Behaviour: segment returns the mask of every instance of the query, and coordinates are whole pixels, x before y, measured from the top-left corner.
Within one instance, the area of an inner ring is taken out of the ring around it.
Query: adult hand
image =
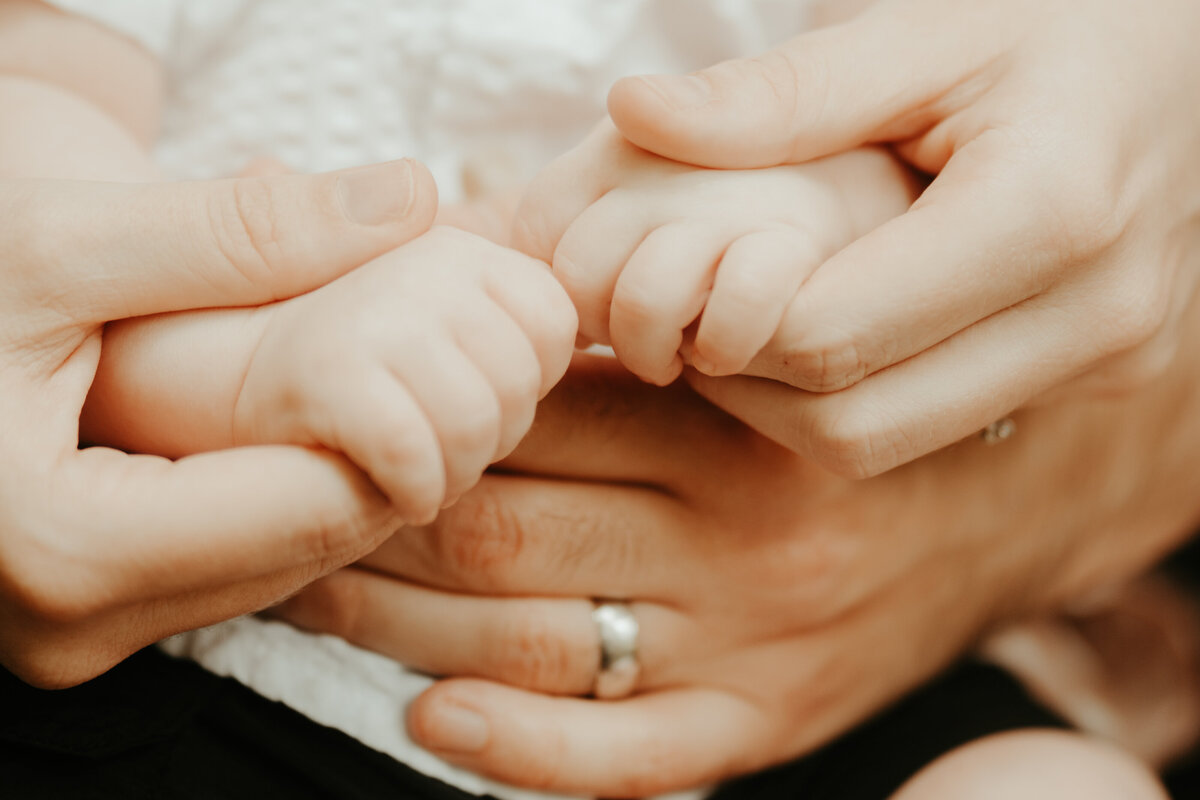
[[[645,386],[610,362],[584,357],[542,405],[533,430],[501,475],[491,475],[429,528],[403,530],[358,566],[329,575],[274,611],[298,625],[334,633],[434,674],[462,676],[436,684],[410,708],[408,724],[414,739],[441,757],[506,781],[584,795],[634,797],[713,781],[799,755],[827,741],[939,669],[993,624],[1043,612],[1138,572],[1185,536],[1200,516],[1194,478],[1200,419],[1194,411],[1200,356],[1192,352],[1164,383],[1119,401],[1078,402],[1029,411],[1020,436],[996,448],[972,441],[864,482],[840,478],[751,432],[678,385],[663,390]],[[586,701],[598,668],[598,647],[590,597],[628,599],[640,624],[641,693],[621,702]]]
[[[873,475],[966,436],[1067,380],[1084,374],[1101,390],[1134,388],[1161,371],[1182,342],[1180,320],[1200,280],[1200,66],[1200,3],[1172,0],[1137,6],[1116,0],[882,0],[847,23],[801,36],[758,58],[727,62],[686,77],[630,78],[617,83],[608,98],[612,119],[640,147],[680,161],[715,167],[752,167],[808,160],[868,142],[890,142],[915,167],[938,176],[909,213],[856,242],[823,265],[797,293],[779,333],[750,370],[808,391],[762,393],[752,379],[689,375],[696,390],[750,422],[787,438],[795,448],[846,475]]]
[[[110,320],[192,308],[259,304],[305,292],[424,232],[437,207],[432,179],[420,165],[399,162],[320,176],[270,177],[200,183],[131,185],[61,181],[0,181],[0,259],[5,273],[0,302],[0,604],[0,663],[39,687],[67,686],[97,675],[130,653],[164,636],[263,607],[329,570],[364,554],[390,531],[392,513],[370,482],[340,458],[304,448],[264,446],[171,461],[95,447],[79,450],[79,417],[99,359],[103,326]]]

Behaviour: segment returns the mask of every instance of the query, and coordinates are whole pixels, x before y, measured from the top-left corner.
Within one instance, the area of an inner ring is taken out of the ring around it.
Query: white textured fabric
[[[444,202],[462,197],[464,183],[517,183],[582,139],[603,113],[607,89],[621,75],[643,72],[680,72],[760,51],[803,28],[806,0],[175,0],[51,0],[59,6],[97,20],[142,43],[165,62],[168,92],[157,156],[168,175],[183,179],[234,175],[256,156],[273,156],[302,171],[319,171],[407,156],[416,157],[431,167]],[[502,786],[450,766],[416,747],[404,733],[404,708],[430,681],[387,659],[327,636],[315,636],[278,624],[245,617],[163,642],[166,652],[193,659],[413,767],[467,790],[513,800],[546,796]]]
[[[272,156],[305,171],[321,171],[404,156],[418,157],[432,169],[445,201],[460,198],[464,172],[481,165],[522,181],[550,158],[575,145],[603,113],[606,91],[617,78],[630,73],[695,69],[730,57],[757,52],[802,28],[806,0],[339,0],[335,2],[267,0],[53,0],[58,5],[107,23],[161,55],[168,70],[168,98],[157,158],[170,175],[184,179],[233,175],[255,156]]]

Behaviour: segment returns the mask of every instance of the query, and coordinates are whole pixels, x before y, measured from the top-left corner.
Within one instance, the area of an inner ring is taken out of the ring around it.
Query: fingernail
[[[340,203],[347,218],[359,224],[372,226],[394,221],[406,215],[414,203],[415,184],[411,162],[403,160],[345,171],[339,177],[337,190]]]
[[[484,717],[476,712],[459,705],[445,704],[440,710],[430,715],[422,729],[423,734],[421,743],[427,748],[445,753],[474,754],[481,752],[488,743],[490,736],[490,729]]]
[[[670,106],[677,110],[688,110],[708,103],[713,97],[711,83],[707,80],[695,74],[685,76],[656,76],[642,77],[641,80]]]

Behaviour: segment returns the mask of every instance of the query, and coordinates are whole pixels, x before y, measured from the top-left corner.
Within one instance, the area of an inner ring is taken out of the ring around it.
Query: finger
[[[1016,22],[1001,8],[974,8],[973,23],[993,34],[983,42],[960,35],[961,15],[937,2],[877,4],[848,23],[804,34],[757,58],[728,61],[687,76],[652,76],[621,79],[611,90],[607,106],[615,125],[631,142],[651,152],[685,163],[718,168],[747,168],[799,162],[846,150],[862,143],[910,138],[976,95],[953,91],[970,78],[979,79],[981,68],[993,59]]]
[[[546,263],[551,263],[557,245],[572,221],[617,185],[626,164],[645,155],[632,146],[606,119],[578,146],[556,160],[533,179],[519,205],[515,218],[512,247]]]
[[[1122,312],[1098,314],[1095,301],[1064,290],[1039,296],[972,326],[915,358],[889,368],[847,390],[831,394],[813,394],[773,382],[739,376],[715,379],[689,372],[688,381],[707,398],[770,437],[846,477],[870,477],[976,433],[1060,381],[1064,375],[1078,374],[1107,350],[1128,348],[1141,334],[1144,324],[1132,320],[1150,317],[1145,311],[1126,309],[1123,316],[1131,321],[1129,329],[1096,330],[1094,319],[1122,318]],[[1132,298],[1133,307],[1152,301]]]
[[[612,481],[658,487],[687,496],[715,489],[706,482],[719,471],[706,471],[697,476],[696,464],[722,463],[752,449],[761,464],[771,457],[767,443],[743,425],[715,408],[680,383],[664,388],[649,386],[627,372],[613,358],[577,353],[572,367],[556,388],[540,403],[533,428],[501,466],[517,471],[580,480]],[[778,456],[794,459],[791,454],[780,450]]]
[[[599,665],[600,643],[592,617],[593,603],[587,599],[499,598],[447,593],[417,586],[365,570],[348,568],[326,576],[268,613],[305,629],[331,634],[432,675],[473,676],[546,693],[584,695],[591,693]],[[690,636],[694,628],[678,612],[650,603],[632,603],[631,608],[638,621],[641,634],[639,687],[650,688],[667,681],[681,654],[708,644],[703,636]]]
[[[982,165],[1001,159],[1010,166],[1013,156],[1005,153],[1006,145],[999,136],[966,147],[910,211],[857,240],[819,267],[788,306],[775,337],[747,369],[748,374],[775,379],[811,391],[836,391],[923,351],[993,313],[1011,307],[1052,285],[1071,264],[1063,255],[1062,231],[1045,225],[1046,209],[1032,175],[1044,180],[1044,172],[1008,166],[1002,175],[987,175]]]
[[[436,190],[426,169],[413,161],[403,161],[313,176],[298,175],[213,181],[138,185],[66,182],[28,182],[26,191],[1,215],[5,256],[38,259],[38,269],[29,271],[74,315],[83,321],[102,321],[183,309],[260,304],[306,292],[419,235],[430,226],[436,207]]]
[[[431,338],[418,348],[408,348],[389,365],[392,372],[414,398],[431,424],[441,445],[445,473],[446,503],[450,503],[477,482],[497,451],[501,436],[501,407],[496,391],[480,370],[456,343]]]
[[[753,358],[770,340],[781,322],[786,308],[802,284],[823,260],[823,254],[805,232],[789,227],[755,232],[739,238],[728,247],[717,269],[711,295],[706,303],[693,345],[692,364],[700,372],[710,375],[734,374],[743,371]]]
[[[50,560],[46,573],[60,576],[61,590],[51,601],[72,614],[99,603],[111,607],[304,566],[320,571],[348,562],[373,549],[396,524],[389,504],[364,475],[333,454],[293,447],[255,447],[189,457],[173,462],[150,456],[131,456],[101,447],[80,451],[66,462],[54,506],[63,517],[55,523],[64,529],[86,532],[85,541],[104,544],[82,552],[44,553],[31,556]]]
[[[749,770],[769,757],[765,748],[770,725],[759,707],[735,695],[706,689],[678,689],[643,695],[619,703],[548,697],[474,679],[440,681],[419,697],[408,709],[408,730],[416,742],[445,760],[508,783],[584,796],[641,797],[700,785]]]
[[[538,357],[528,336],[504,310],[484,299],[463,309],[471,315],[458,326],[457,344],[490,384],[498,399],[500,412],[500,434],[497,449],[492,455],[491,462],[509,454],[529,429],[532,423],[543,381]],[[564,338],[562,349],[569,351],[569,339]]]
[[[432,587],[498,595],[633,598],[665,602],[685,589],[675,565],[698,557],[693,553],[695,520],[676,501],[646,489],[490,475],[429,526],[405,530],[379,547],[362,563],[374,569]]]
[[[523,270],[520,280],[514,280],[507,270],[491,270],[486,275],[486,290],[489,296],[512,317],[525,333],[533,347],[539,365],[541,380],[538,390],[538,398],[544,397],[565,373],[570,363],[579,320],[575,309],[566,293],[542,263],[536,263]]]
[[[609,329],[614,352],[626,367],[643,379],[659,385],[670,384],[682,371],[683,363],[678,353],[683,340],[683,331],[699,314],[708,296],[713,274],[726,242],[698,225],[679,222],[660,227],[649,234],[628,259],[615,284],[609,318]]]
[[[617,191],[607,195],[578,216],[565,231],[553,256],[553,273],[569,295],[579,315],[579,334],[594,342],[609,345],[609,314],[615,287],[621,270],[655,225],[642,205]]]
[[[340,387],[333,406],[338,411],[329,419],[325,442],[330,448],[343,453],[365,470],[388,497],[401,520],[416,523],[427,523],[435,517],[446,496],[446,467],[443,461],[442,445],[423,409],[413,398],[408,389],[384,369],[363,367],[361,381]]]

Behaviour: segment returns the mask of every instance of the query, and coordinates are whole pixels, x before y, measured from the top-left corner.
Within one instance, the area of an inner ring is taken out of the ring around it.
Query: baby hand
[[[262,310],[270,316],[250,364],[234,413],[235,440],[241,443],[303,443],[323,446],[343,453],[366,471],[409,522],[425,521],[477,482],[486,466],[508,454],[530,428],[537,402],[566,371],[576,331],[576,317],[569,301],[543,264],[464,232],[437,227],[429,233],[304,296]]]
[[[647,381],[665,385],[680,376],[685,352],[696,369],[712,376],[740,373],[773,338],[788,306],[806,279],[829,257],[862,234],[906,210],[913,199],[913,183],[907,171],[881,149],[864,149],[806,164],[754,170],[709,170],[665,160],[631,145],[606,122],[581,145],[550,166],[533,183],[518,212],[513,245],[548,263],[577,307],[581,337],[611,346],[627,368]]]

